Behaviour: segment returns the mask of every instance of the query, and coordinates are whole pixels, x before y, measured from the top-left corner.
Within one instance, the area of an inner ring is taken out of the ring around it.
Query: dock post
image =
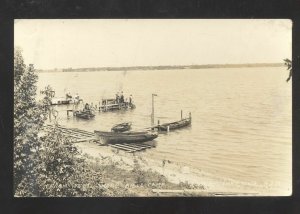
[[[160,120],[158,120],[158,125],[160,125]]]
[[[151,126],[154,126],[154,122],[155,124],[154,119],[154,96],[157,96],[157,94],[152,94],[152,107],[151,120]]]
[[[183,112],[181,109],[181,119],[182,121],[182,116]]]

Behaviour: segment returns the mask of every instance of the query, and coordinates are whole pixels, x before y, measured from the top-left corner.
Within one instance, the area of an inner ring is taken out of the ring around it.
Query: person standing
[[[119,103],[119,91],[116,95],[116,102]]]
[[[124,102],[124,98],[123,91],[121,93],[120,102],[123,103]]]

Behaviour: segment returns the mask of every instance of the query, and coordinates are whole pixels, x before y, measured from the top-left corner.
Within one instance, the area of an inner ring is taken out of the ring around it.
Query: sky
[[[242,20],[236,19],[221,19],[217,20],[211,19],[199,19],[171,20],[147,19],[141,20],[127,19],[88,19],[84,20],[52,19],[45,20],[37,19],[32,20],[20,19],[15,21],[14,45],[21,47],[26,64],[34,63],[36,69],[104,67],[175,65],[228,64],[251,63],[282,63],[284,58],[291,58],[292,50],[292,20],[284,19],[246,19]]]

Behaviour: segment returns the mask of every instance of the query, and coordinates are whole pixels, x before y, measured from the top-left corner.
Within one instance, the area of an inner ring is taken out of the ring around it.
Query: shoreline
[[[81,152],[83,156],[89,159],[109,159],[111,163],[116,164],[118,169],[130,172],[133,168],[136,161],[143,172],[148,172],[149,170],[158,174],[164,177],[172,184],[172,188],[160,190],[160,188],[155,186],[148,190],[147,196],[175,196],[180,196],[182,192],[191,192],[192,196],[267,196],[272,195],[270,191],[269,195],[267,190],[259,192],[255,192],[254,188],[254,184],[248,184],[225,180],[223,178],[217,179],[212,178],[212,176],[207,173],[201,171],[201,170],[192,168],[186,165],[166,161],[163,167],[162,161],[143,156],[144,152],[139,152],[135,154],[125,152],[106,146],[102,146],[93,142],[81,142],[75,144],[76,146]],[[182,187],[183,185],[189,188],[174,188],[177,187]],[[152,188],[153,195],[149,193]],[[131,177],[130,173],[126,174]],[[219,192],[221,188],[223,192]],[[153,193],[157,190],[157,194]]]
[[[177,69],[181,70],[188,69],[201,69],[222,68],[243,68],[264,67],[285,67],[284,63],[244,63],[242,64],[215,64],[193,65],[180,65],[168,66],[170,65],[162,66],[137,66],[115,67],[101,67],[79,68],[62,68],[56,69],[58,68],[52,69],[36,69],[37,73],[50,73],[71,72],[86,72],[119,71],[132,71],[137,70],[141,71],[148,70],[170,70]]]

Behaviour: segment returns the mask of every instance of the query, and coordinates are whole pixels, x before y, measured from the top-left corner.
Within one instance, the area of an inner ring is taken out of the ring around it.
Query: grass
[[[97,171],[100,171],[102,176],[102,180],[107,189],[106,196],[115,196],[120,197],[125,196],[129,197],[134,196],[157,196],[156,193],[153,193],[152,189],[204,189],[204,186],[200,185],[194,185],[187,182],[182,182],[178,184],[173,183],[168,181],[168,179],[163,175],[150,169],[146,170],[142,169],[140,162],[146,162],[139,157],[134,157],[134,163],[131,170],[123,169],[122,166],[125,162],[114,162],[111,157],[93,157],[87,154],[82,154],[88,161],[91,168]]]

